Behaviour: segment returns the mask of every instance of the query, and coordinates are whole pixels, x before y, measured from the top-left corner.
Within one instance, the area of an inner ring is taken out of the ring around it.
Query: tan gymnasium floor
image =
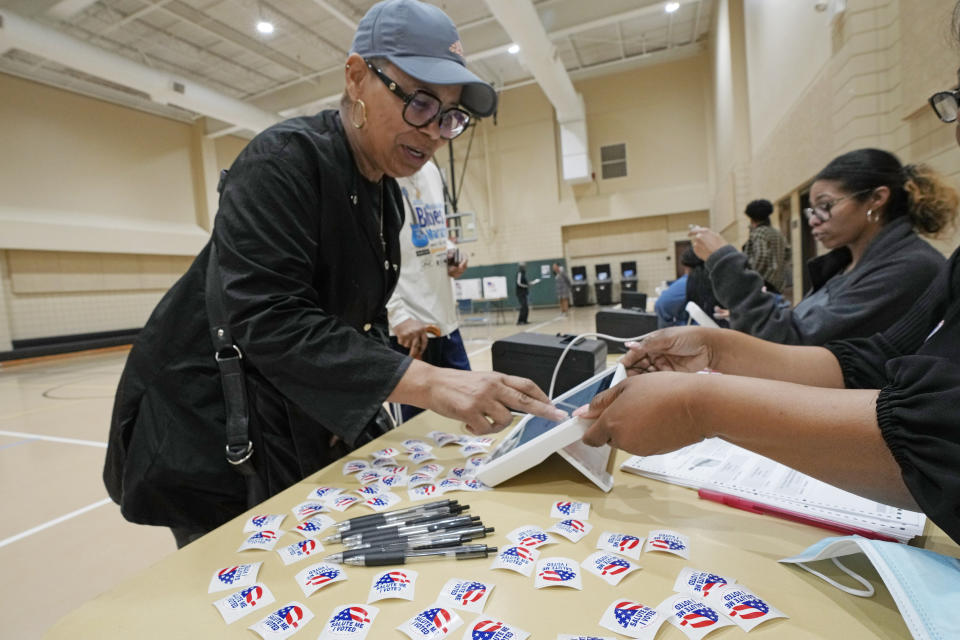
[[[142,571],[176,549],[169,529],[128,524],[121,516],[118,507],[108,499],[100,478],[114,391],[127,353],[125,347],[19,363],[0,363],[0,502],[7,514],[0,524],[0,637],[4,640],[40,638],[60,617],[131,575]],[[499,324],[465,325],[461,329],[474,370],[491,370],[491,342],[522,330],[551,334],[593,332],[597,306],[571,308],[566,318],[555,308],[531,310],[530,325],[515,327],[516,311],[504,310]]]

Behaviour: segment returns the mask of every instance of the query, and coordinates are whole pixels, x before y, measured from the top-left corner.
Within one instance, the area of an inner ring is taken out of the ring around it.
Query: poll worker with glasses
[[[622,360],[630,375],[624,382],[602,393],[574,413],[595,420],[583,440],[594,446],[608,443],[639,456],[669,452],[708,437],[718,437],[768,457],[828,483],[881,503],[922,511],[949,536],[960,544],[960,422],[956,419],[960,398],[960,252],[958,248],[912,307],[901,309],[901,319],[888,329],[869,337],[830,342],[824,346],[789,346],[763,340],[736,331],[695,327],[669,328],[654,333],[632,346]],[[828,191],[826,186],[814,194],[810,215],[825,224],[841,215],[841,206],[855,208],[871,196],[853,191]],[[945,123],[956,123],[960,102],[957,90],[936,93],[930,101],[938,117]],[[954,9],[953,32],[960,43],[960,2]],[[706,368],[726,375],[690,375]],[[953,131],[960,145],[960,125]]]

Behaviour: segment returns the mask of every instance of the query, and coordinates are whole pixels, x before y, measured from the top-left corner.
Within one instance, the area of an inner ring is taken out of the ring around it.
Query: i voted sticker
[[[679,594],[670,597],[657,606],[657,610],[666,617],[668,622],[679,629],[691,640],[700,640],[709,633],[717,629],[734,625],[732,621],[699,598],[686,594]]]
[[[421,450],[429,451],[433,448],[431,446],[422,440],[416,439],[406,439],[402,444],[405,450],[409,452]]]
[[[610,637],[604,636],[582,635],[560,634],[557,636],[557,640],[617,640]]]
[[[285,565],[289,565],[305,559],[317,553],[323,551],[324,547],[320,542],[312,538],[307,538],[276,550]]]
[[[737,625],[742,629],[748,632],[756,626],[769,620],[788,617],[777,609],[751,592],[739,585],[724,585],[712,590],[709,595],[705,597],[705,602],[725,614]]]
[[[462,625],[463,621],[453,609],[435,604],[423,610],[396,628],[413,640],[440,640]]]
[[[208,593],[213,593],[227,590],[233,588],[243,587],[253,585],[257,580],[257,575],[263,562],[250,563],[233,565],[215,571],[208,588]]]
[[[256,633],[266,640],[280,640],[290,637],[313,619],[313,613],[304,605],[295,601],[289,603],[248,628]]]
[[[357,475],[357,479],[361,484],[365,485],[374,483],[378,482],[382,474],[378,471],[370,469],[362,472]]]
[[[409,601],[414,599],[415,585],[418,573],[408,569],[392,569],[376,574],[373,578],[367,601],[369,603],[392,598],[404,599]]]
[[[491,592],[495,585],[476,581],[455,578],[447,581],[437,598],[437,602],[444,605],[472,613],[481,613]]]
[[[445,467],[442,465],[435,463],[430,463],[424,465],[419,468],[417,472],[428,475],[432,478],[436,478],[438,476],[444,471]]]
[[[461,484],[461,489],[465,491],[490,491],[493,489],[485,484],[477,478],[464,478]]]
[[[534,525],[525,525],[513,530],[506,535],[507,540],[514,544],[519,546],[534,549],[549,544],[554,544],[558,542],[541,528]]]
[[[432,431],[426,435],[435,442],[437,446],[442,447],[448,444],[459,442],[459,436],[447,432],[437,431]]]
[[[349,475],[370,469],[370,464],[363,460],[349,460],[344,465],[342,471],[342,475]]]
[[[555,502],[552,506],[550,516],[551,518],[562,519],[574,518],[586,521],[589,517],[590,503],[563,500]]]
[[[337,495],[345,492],[345,489],[325,486],[323,487],[318,487],[312,490],[306,497],[306,500],[325,501],[335,495]]]
[[[398,461],[393,457],[377,457],[372,460],[371,465],[374,469],[383,469],[381,468],[396,466]]]
[[[306,538],[311,538],[319,536],[320,534],[336,522],[328,515],[322,514],[312,517],[298,524],[295,531]]]
[[[535,588],[558,587],[567,587],[582,590],[582,580],[577,563],[572,559],[560,557],[550,557],[538,561],[536,567]]]
[[[266,530],[262,530],[254,533],[243,542],[237,551],[252,550],[273,550],[279,538],[283,533],[282,531]]]
[[[435,476],[420,472],[416,472],[408,477],[407,486],[411,488],[426,484],[432,484]]]
[[[641,638],[645,640],[652,640],[666,618],[654,609],[634,601],[617,599],[605,611],[600,621],[600,626],[633,638]]]
[[[342,512],[361,501],[358,497],[346,495],[339,495],[330,499],[327,505],[330,509],[340,512]]]
[[[609,584],[616,585],[630,573],[640,568],[640,566],[628,559],[606,551],[598,551],[585,559],[581,564],[583,568],[602,579]]]
[[[323,562],[321,562],[307,567],[295,575],[295,580],[300,587],[306,597],[308,597],[320,589],[328,586],[333,583],[346,580],[347,576],[345,572],[340,566]]]
[[[292,512],[298,521],[302,520],[320,513],[324,513],[327,509],[324,502],[312,500],[303,502],[292,508]]]
[[[686,566],[679,574],[673,586],[674,591],[680,593],[686,593],[706,598],[712,590],[723,585],[736,583],[735,579],[715,574],[710,572],[697,570]]]
[[[375,459],[378,458],[383,458],[394,457],[398,456],[402,452],[398,449],[393,447],[389,447],[376,451],[371,454],[371,457]]]
[[[573,518],[567,518],[556,523],[549,531],[563,536],[572,542],[577,543],[591,531],[592,525],[585,520]]]
[[[412,501],[418,501],[432,498],[441,494],[437,486],[431,482],[431,483],[422,485],[408,489],[408,498]]]
[[[462,480],[454,477],[447,477],[436,484],[438,491],[442,494],[455,491],[458,491],[462,489]]]
[[[355,490],[355,493],[359,495],[365,499],[371,497],[378,495],[389,490],[383,488],[378,482],[364,486],[359,489]]]
[[[466,468],[468,473],[474,473],[481,467],[486,464],[486,463],[490,456],[483,455],[481,456],[477,456],[471,457],[466,460],[464,465]]]
[[[665,530],[655,530],[649,532],[643,551],[660,551],[670,553],[688,559],[690,554],[689,545],[689,537],[673,531]]]
[[[262,610],[275,601],[275,597],[263,583],[256,583],[213,603],[215,607],[226,623],[230,624],[255,611]]]
[[[381,477],[378,484],[382,489],[387,490],[397,487],[406,486],[408,481],[406,474],[400,473],[395,473]]]
[[[462,640],[524,640],[529,637],[529,633],[500,620],[490,618],[480,617],[468,625],[462,637]]]
[[[421,464],[428,461],[438,459],[430,450],[417,450],[409,453],[408,456],[411,463],[416,464]]]
[[[463,457],[469,457],[481,454],[486,454],[488,451],[488,447],[474,443],[468,443],[468,444],[461,446],[460,452]]]
[[[282,513],[277,515],[256,515],[247,520],[243,529],[243,533],[250,533],[264,529],[273,530],[279,529],[286,516]]]
[[[530,548],[517,546],[511,546],[501,550],[496,557],[491,565],[490,569],[508,569],[529,577],[533,570],[536,561],[539,556],[539,551]]]
[[[376,512],[381,512],[390,509],[401,502],[401,498],[395,494],[388,492],[372,497],[368,498],[362,503]]]
[[[606,531],[600,534],[597,543],[596,548],[626,556],[634,560],[638,560],[642,551],[644,539],[645,538],[627,534]]]
[[[349,604],[337,606],[333,612],[318,640],[341,640],[346,638],[361,640],[366,637],[379,611],[376,607],[366,604]]]

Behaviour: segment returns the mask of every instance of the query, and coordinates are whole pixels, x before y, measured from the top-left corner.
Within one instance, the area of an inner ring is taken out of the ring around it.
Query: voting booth
[[[637,268],[636,261],[624,261],[620,263],[621,271],[621,282],[620,280],[621,296],[622,296],[624,292],[636,292],[638,279],[637,274]]]
[[[573,306],[586,306],[590,304],[590,286],[587,280],[587,270],[585,266],[574,266],[571,270],[572,290]]]
[[[597,305],[612,305],[612,289],[613,285],[612,281],[610,264],[596,264],[595,269],[596,281],[594,285],[595,291],[595,297]]]

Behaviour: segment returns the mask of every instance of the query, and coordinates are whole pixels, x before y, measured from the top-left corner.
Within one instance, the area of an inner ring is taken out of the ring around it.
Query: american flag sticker
[[[256,563],[238,564],[224,567],[215,571],[213,575],[208,589],[208,593],[223,591],[253,585],[257,580],[257,575],[263,562],[254,562]]]
[[[502,549],[492,563],[489,569],[507,569],[529,577],[532,572],[535,563],[540,554],[536,549],[517,546],[513,546]]]
[[[644,537],[628,534],[605,531],[600,534],[597,541],[596,548],[628,557],[634,560],[638,560],[643,549]]]
[[[346,604],[335,607],[318,640],[338,640],[348,638],[354,640],[363,640],[367,635],[379,611],[377,607],[367,604]]]
[[[730,584],[721,586],[711,590],[709,595],[704,598],[705,602],[727,616],[744,631],[749,631],[758,625],[772,619],[788,617],[767,602],[738,584]]]
[[[259,611],[276,601],[275,597],[265,585],[260,583],[246,587],[224,598],[212,603],[224,619],[225,623],[230,624],[255,611]]]
[[[648,533],[644,549],[645,552],[656,551],[667,552],[688,559],[690,554],[689,537],[674,531],[664,530],[655,530]]]
[[[310,500],[300,503],[291,509],[292,512],[298,521],[327,511],[324,501]]]
[[[657,611],[667,618],[668,622],[680,630],[691,640],[700,640],[707,634],[716,629],[733,625],[733,622],[708,604],[700,598],[685,594],[677,594],[669,597],[656,607]]]
[[[591,531],[592,525],[584,519],[572,518],[567,518],[558,522],[548,530],[551,532],[556,533],[566,538],[572,542],[577,543]]]
[[[544,545],[558,543],[555,539],[542,529],[534,525],[526,525],[513,530],[507,534],[507,540],[516,545],[528,548],[537,548]]]
[[[606,551],[599,551],[587,557],[580,566],[609,584],[616,585],[627,575],[640,568],[637,564],[628,559]]]
[[[575,518],[581,520],[585,520],[589,519],[590,503],[578,502],[566,500],[561,500],[553,503],[549,517],[562,520],[570,518]]]
[[[447,581],[437,598],[437,602],[453,608],[477,614],[481,613],[495,585],[474,580],[467,580],[454,578]]]
[[[389,570],[376,574],[373,578],[367,601],[369,603],[385,599],[396,598],[410,601],[414,599],[415,585],[418,575],[416,571],[403,568]]]
[[[454,610],[435,603],[396,628],[413,640],[440,640],[461,626],[464,622]]]
[[[568,558],[558,557],[551,557],[539,560],[536,565],[535,572],[535,588],[557,587],[567,587],[581,590],[583,585],[578,565],[575,561]]]
[[[283,535],[283,531],[263,529],[252,534],[240,545],[237,551],[254,550],[273,550],[277,543],[279,537]]]
[[[679,593],[687,593],[697,597],[704,598],[708,596],[712,590],[727,584],[732,584],[737,581],[730,577],[723,576],[706,571],[697,570],[686,566],[678,575],[673,587],[673,591]]]
[[[341,566],[322,562],[309,566],[296,574],[295,581],[300,587],[306,597],[308,597],[320,589],[328,586],[336,582],[346,580],[347,576]]]
[[[300,523],[294,530],[305,538],[313,538],[318,536],[335,523],[331,517],[323,514],[312,517]]]
[[[284,565],[289,565],[311,557],[323,551],[324,547],[319,541],[313,538],[307,538],[277,549],[277,553],[279,554]]]
[[[463,640],[524,640],[529,637],[529,633],[512,626],[505,622],[487,617],[479,617],[467,626],[467,630],[463,636]]]
[[[388,492],[387,492],[365,499],[363,504],[377,512],[381,512],[392,508],[402,500],[398,495]]]
[[[251,533],[265,529],[278,529],[282,523],[286,516],[283,514],[261,514],[250,517],[245,524],[243,530],[244,533]]]
[[[633,638],[653,638],[664,621],[665,617],[652,608],[637,602],[625,599],[616,599],[605,611],[600,621],[600,626]]]
[[[294,601],[276,610],[258,622],[247,627],[259,635],[265,640],[282,640],[288,638],[308,624],[313,618],[312,612],[303,604]]]

